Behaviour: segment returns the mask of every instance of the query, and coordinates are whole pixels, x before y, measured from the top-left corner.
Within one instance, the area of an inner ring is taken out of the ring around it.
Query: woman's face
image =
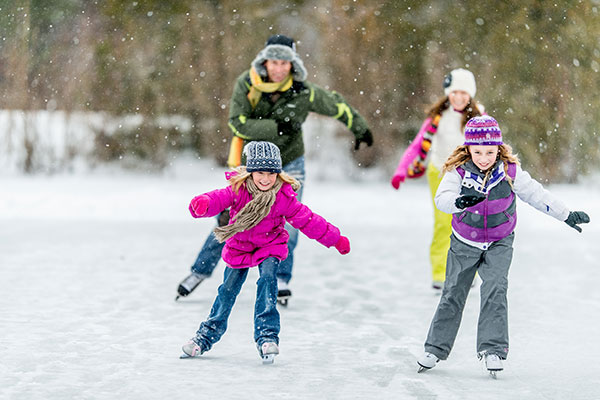
[[[291,61],[281,60],[274,60],[268,59],[264,64],[266,68],[269,79],[272,82],[280,82],[284,80],[290,73],[292,66]]]
[[[278,174],[269,172],[260,171],[252,172],[252,180],[261,191],[266,191],[270,189],[274,186]]]
[[[448,95],[450,103],[453,108],[458,111],[463,111],[471,100],[470,96],[467,92],[460,90],[454,90]]]
[[[482,171],[486,171],[494,165],[496,161],[498,155],[499,149],[499,145],[473,145],[468,147],[473,161],[476,166]]]

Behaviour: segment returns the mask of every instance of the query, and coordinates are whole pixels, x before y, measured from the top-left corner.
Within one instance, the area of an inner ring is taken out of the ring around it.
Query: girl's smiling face
[[[486,171],[494,165],[497,159],[499,149],[499,145],[473,145],[469,147],[469,151],[471,155],[473,161],[476,166],[482,171]]]
[[[278,174],[276,173],[260,171],[256,171],[251,174],[253,181],[256,185],[261,191],[266,191],[270,189],[274,186]]]

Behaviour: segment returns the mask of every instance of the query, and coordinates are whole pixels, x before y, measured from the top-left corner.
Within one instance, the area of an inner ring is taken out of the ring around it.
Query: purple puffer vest
[[[464,211],[453,214],[452,223],[453,230],[465,239],[480,243],[493,242],[503,239],[514,231],[517,219],[516,210],[516,200],[515,195],[506,177],[502,160],[497,162],[489,180],[483,186],[484,173],[480,172],[471,160],[461,166],[457,167],[457,171],[462,177],[461,195],[469,195],[486,196],[485,200],[472,207],[468,207]],[[516,164],[508,162],[508,176],[514,181],[516,173]]]

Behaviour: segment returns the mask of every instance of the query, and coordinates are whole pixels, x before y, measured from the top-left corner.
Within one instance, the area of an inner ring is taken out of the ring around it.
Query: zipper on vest
[[[487,225],[488,207],[488,202],[489,192],[488,192],[484,201],[484,240],[487,244],[488,240],[488,229]]]

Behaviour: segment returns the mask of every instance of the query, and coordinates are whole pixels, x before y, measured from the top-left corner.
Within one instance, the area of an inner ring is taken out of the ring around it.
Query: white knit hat
[[[460,68],[452,71],[445,78],[443,83],[444,91],[445,95],[449,95],[452,91],[459,90],[465,91],[469,94],[471,98],[474,98],[476,91],[476,86],[475,79],[473,73],[465,69]]]

